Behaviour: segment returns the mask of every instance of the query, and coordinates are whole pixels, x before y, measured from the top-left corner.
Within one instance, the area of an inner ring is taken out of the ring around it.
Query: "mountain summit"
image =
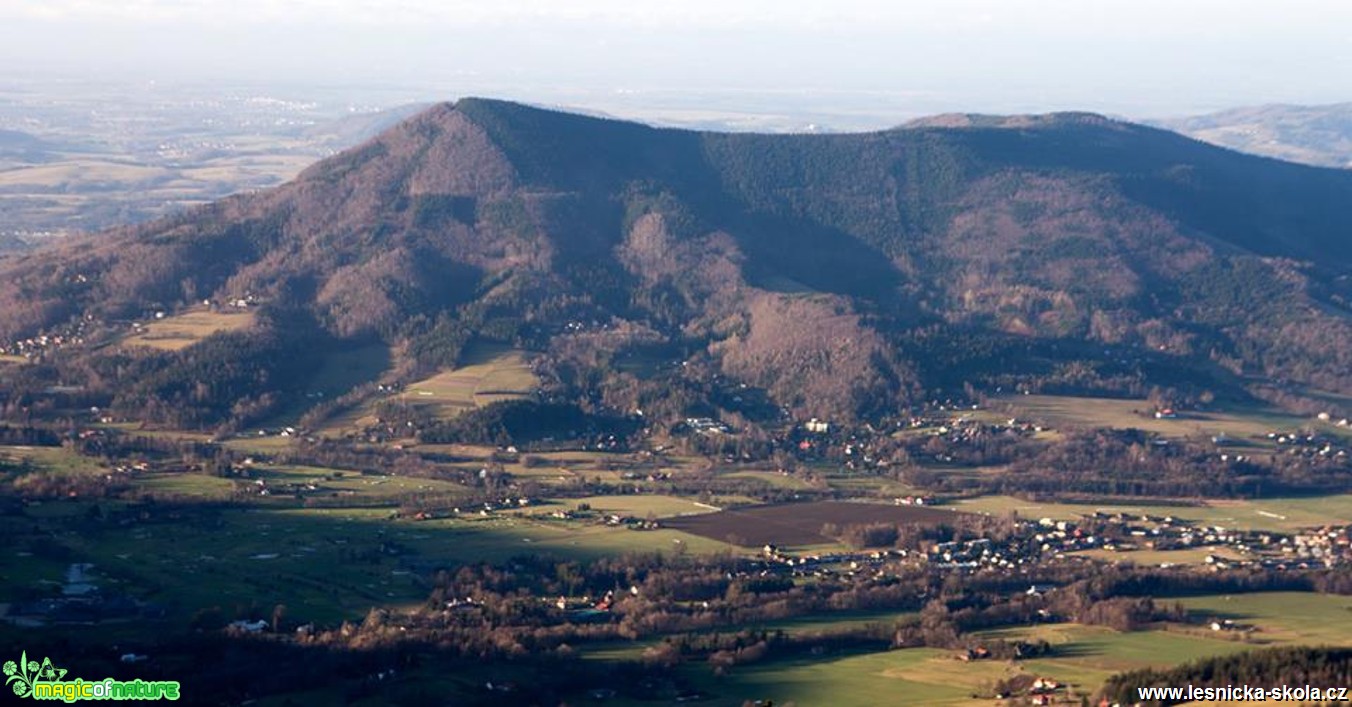
[[[1352,174],[1241,155],[1166,132],[1086,114],[1014,117],[946,116],[876,133],[821,135],[723,134],[661,129],[483,99],[433,106],[362,145],[318,163],[281,188],[236,196],[159,222],[109,232],[4,262],[0,274],[0,343],[79,326],[82,344],[41,358],[42,376],[80,383],[131,414],[185,416],[194,425],[240,424],[291,406],[328,353],[380,341],[395,353],[381,380],[402,379],[456,365],[471,342],[495,341],[533,352],[546,395],[596,411],[738,409],[725,393],[731,383],[764,398],[767,410],[847,418],[877,416],[938,390],[1013,388],[1140,394],[1164,386],[1189,394],[1245,394],[1267,384],[1352,393],[1347,274],[1352,267]],[[259,319],[250,330],[219,333],[180,351],[148,351],[117,344],[127,322],[204,302],[255,302]],[[625,361],[685,362],[681,371]]]

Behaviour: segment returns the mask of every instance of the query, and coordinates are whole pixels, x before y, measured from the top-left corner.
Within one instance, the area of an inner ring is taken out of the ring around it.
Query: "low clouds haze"
[[[456,0],[4,0],[0,2],[0,60],[21,68],[15,78],[61,76],[337,83],[380,82],[523,97],[625,91],[882,92],[892,96],[927,96],[926,110],[1040,110],[1080,108],[1135,114],[1165,114],[1260,102],[1332,102],[1352,99],[1342,68],[1352,63],[1352,2],[1302,0],[1277,3],[1242,0],[1029,1],[961,0],[795,2],[714,0],[636,3],[613,0],[523,0],[491,3]]]

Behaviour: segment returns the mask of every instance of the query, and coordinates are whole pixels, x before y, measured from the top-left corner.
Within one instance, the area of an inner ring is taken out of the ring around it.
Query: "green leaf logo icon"
[[[22,655],[19,662],[9,661],[4,664],[3,671],[6,677],[6,684],[11,685],[14,694],[20,697],[26,697],[30,692],[33,681],[37,679],[39,666],[36,662],[29,662],[25,651]]]

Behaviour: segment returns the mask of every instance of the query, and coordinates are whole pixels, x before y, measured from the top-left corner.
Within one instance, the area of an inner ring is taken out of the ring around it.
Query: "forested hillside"
[[[395,353],[380,381],[404,381],[455,365],[472,342],[495,342],[534,352],[543,400],[578,405],[588,414],[625,415],[642,408],[674,420],[697,411],[719,410],[754,422],[759,414],[867,419],[946,391],[1022,390],[1143,396],[1163,388],[1180,400],[1261,395],[1295,401],[1310,391],[1352,392],[1352,331],[1347,312],[1352,251],[1352,174],[1236,154],[1166,132],[1085,114],[1000,118],[949,116],[878,133],[833,135],[738,135],[665,130],[481,99],[434,106],[359,147],[317,164],[283,187],[229,198],[174,218],[102,234],[5,262],[0,273],[0,343],[29,357],[11,405],[55,384],[80,386],[86,402],[111,405],[128,415],[197,427],[236,426],[306,402],[298,396],[327,353],[380,343]],[[241,303],[263,313],[251,330],[218,333],[182,351],[150,352],[115,344],[130,322],[203,304]],[[43,334],[62,345],[17,346]],[[765,410],[744,402],[763,395]]]

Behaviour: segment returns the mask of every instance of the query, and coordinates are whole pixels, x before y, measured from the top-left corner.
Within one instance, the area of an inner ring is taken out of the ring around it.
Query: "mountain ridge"
[[[470,97],[434,105],[362,144],[308,168],[292,183],[0,264],[0,339],[14,339],[81,318],[112,337],[118,322],[199,302],[250,298],[265,303],[274,350],[323,349],[378,339],[401,353],[388,378],[453,366],[470,340],[490,340],[537,351],[546,394],[599,410],[665,410],[672,418],[709,403],[711,381],[732,380],[759,391],[794,416],[874,417],[942,389],[1024,387],[1139,395],[1164,386],[1183,396],[1254,390],[1253,380],[1278,380],[1342,392],[1352,356],[1352,328],[1347,317],[1352,240],[1345,237],[1352,194],[1352,174],[1240,155],[1163,131],[1086,114],[973,120],[961,127],[928,124],[850,135],[757,135],[660,128]],[[152,382],[119,352],[123,374],[99,377],[113,406],[168,409],[193,403],[182,385]],[[192,424],[242,423],[297,392],[257,370],[272,396],[254,407],[236,389],[217,395]],[[613,365],[636,350],[681,351],[701,374],[694,380],[630,374]],[[112,365],[98,348],[57,358],[58,375],[85,380]],[[166,356],[181,363],[203,353],[193,348]],[[223,337],[246,350],[258,341]]]

